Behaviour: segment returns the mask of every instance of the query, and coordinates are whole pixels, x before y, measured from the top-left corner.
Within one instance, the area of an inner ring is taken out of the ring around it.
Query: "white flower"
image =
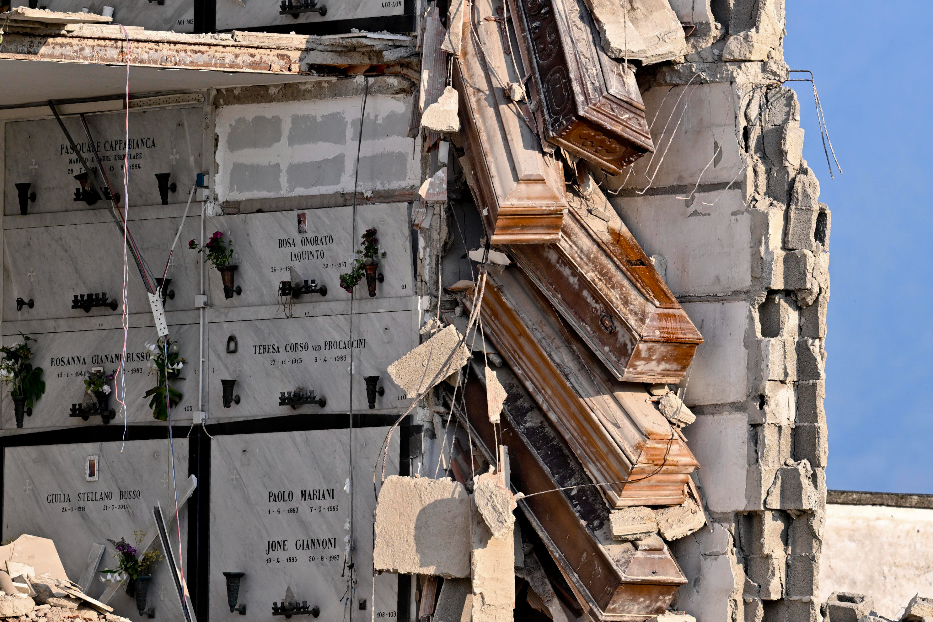
[[[179,361],[174,367],[174,369],[178,370],[182,369],[183,365],[183,362]]]
[[[105,384],[102,388],[101,390],[102,390],[104,394],[108,394],[112,391],[111,390],[110,386]]]
[[[157,348],[155,344],[147,343],[146,342],[146,347],[149,351],[151,353],[157,353]]]

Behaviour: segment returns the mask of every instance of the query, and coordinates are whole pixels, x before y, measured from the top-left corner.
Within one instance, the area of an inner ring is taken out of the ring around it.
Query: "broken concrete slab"
[[[684,612],[670,611],[657,617],[657,622],[696,622],[696,618]]]
[[[674,59],[686,55],[687,47],[683,29],[677,16],[667,0],[587,0],[586,4],[590,9],[599,31],[603,49],[612,58],[623,60],[638,60],[647,65]]]
[[[448,10],[448,29],[442,44],[442,49],[447,52],[457,57],[460,53],[462,40],[464,19],[468,12],[470,4],[467,0],[453,0],[450,4]]]
[[[499,475],[492,473],[484,473],[474,479],[474,500],[477,508],[495,538],[500,539],[512,536],[515,518],[513,512],[517,505],[512,494],[502,483]]]
[[[419,397],[437,384],[456,372],[468,362],[471,355],[470,351],[461,341],[461,336],[456,327],[450,324],[388,367],[387,371],[395,383],[404,390],[408,398]]]
[[[9,595],[5,594],[0,596],[0,618],[9,618],[23,616],[31,612],[35,609],[35,602],[27,596],[23,595]]]
[[[446,86],[438,100],[427,107],[422,116],[422,128],[442,133],[452,133],[459,132],[460,126],[458,114],[459,108],[457,91],[452,86]]]
[[[50,539],[23,534],[8,545],[0,546],[0,564],[8,566],[9,562],[24,564],[31,567],[32,576],[38,576],[47,575],[59,581],[69,581],[56,549],[54,542]],[[16,575],[11,572],[11,577]]]
[[[901,618],[901,622],[928,622],[933,619],[933,599],[920,597],[918,593],[909,602]]]
[[[486,384],[488,412],[490,422],[495,423],[499,422],[503,406],[508,394],[497,377],[494,371],[487,365],[484,370],[484,376]]]
[[[447,578],[464,578],[470,576],[470,541],[471,505],[470,498],[464,486],[452,480],[390,476],[385,481],[379,494],[375,523],[374,565],[377,570],[408,574],[437,575]]]
[[[654,511],[646,507],[631,507],[618,510],[610,511],[610,521],[612,536],[614,540],[629,542],[649,536],[657,532],[658,526]]]
[[[684,405],[682,401],[676,394],[671,392],[662,396],[658,404],[659,409],[662,415],[676,427],[682,428],[694,423],[696,417],[688,407]]]
[[[655,511],[655,515],[661,537],[668,541],[674,541],[696,532],[706,524],[705,514],[694,499],[690,498],[680,506],[660,509]]]
[[[515,598],[513,525],[509,525],[499,538],[494,536],[479,508],[475,504],[472,509],[471,532],[472,545],[471,568],[471,578],[473,593],[472,622],[512,622],[514,618]]]
[[[443,584],[434,612],[433,622],[470,622],[472,614],[472,605],[473,597],[470,579],[446,579]]]

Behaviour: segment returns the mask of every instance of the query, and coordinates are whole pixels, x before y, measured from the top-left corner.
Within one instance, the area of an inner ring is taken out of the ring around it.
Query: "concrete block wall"
[[[711,521],[708,527],[675,543],[675,554],[690,582],[679,590],[675,605],[704,622],[798,622],[819,619],[819,567],[826,495],[827,432],[824,408],[826,311],[829,295],[829,209],[819,202],[819,181],[803,158],[799,103],[793,91],[780,85],[787,76],[782,49],[784,9],[782,1],[727,0],[707,5],[716,24],[702,31],[713,42],[690,53],[683,63],[639,71],[657,152],[637,163],[631,174],[605,180],[619,214],[649,255],[664,257],[667,282],[705,338],[687,378],[685,401],[699,417],[684,433],[702,466],[696,477]]]

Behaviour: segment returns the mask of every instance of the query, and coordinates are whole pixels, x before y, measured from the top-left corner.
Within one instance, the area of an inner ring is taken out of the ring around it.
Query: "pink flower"
[[[216,231],[212,234],[211,239],[219,239],[221,238],[223,234],[219,231]]]

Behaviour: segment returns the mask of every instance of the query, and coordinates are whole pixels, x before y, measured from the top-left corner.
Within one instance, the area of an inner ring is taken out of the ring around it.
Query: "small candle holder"
[[[292,392],[280,392],[279,406],[289,406],[293,409],[297,409],[299,406],[307,404],[316,405],[322,407],[326,406],[326,397],[317,398],[314,390],[306,390],[300,387]]]
[[[74,295],[71,308],[84,310],[88,314],[92,308],[98,308],[109,307],[112,311],[116,311],[119,303],[115,300],[110,300],[105,292],[100,293],[93,293]]]

